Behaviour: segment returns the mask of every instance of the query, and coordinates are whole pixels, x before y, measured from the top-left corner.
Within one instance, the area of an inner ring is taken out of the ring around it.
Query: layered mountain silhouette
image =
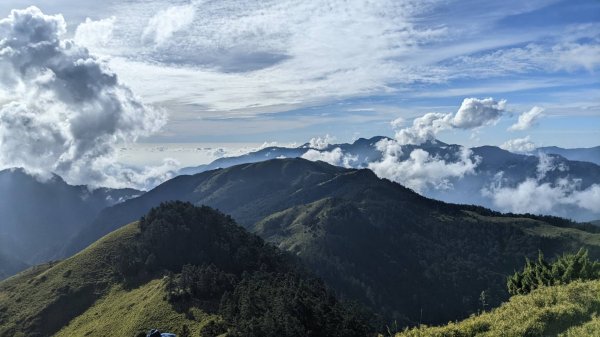
[[[540,147],[535,151],[542,152],[548,154],[552,154],[559,155],[569,160],[574,161],[582,161],[591,162],[600,165],[600,146],[589,148],[575,148],[569,149],[553,146],[548,147]]]
[[[585,190],[594,184],[600,184],[599,147],[587,149],[564,149],[553,147],[541,148],[531,154],[513,153],[494,146],[472,147],[470,157],[476,164],[474,171],[459,177],[446,177],[444,186],[429,186],[419,192],[428,197],[454,203],[474,204],[501,211],[514,211],[509,205],[497,204],[493,197],[495,188],[516,188],[521,184],[529,180],[538,185],[548,184],[553,188],[558,188],[566,182],[572,186],[568,192]],[[207,165],[181,169],[181,174],[193,174],[219,168],[225,168],[240,164],[258,162],[276,158],[290,158],[301,157],[309,151],[330,152],[339,149],[344,156],[353,159],[343,163],[354,168],[363,168],[382,159],[382,153],[375,145],[380,141],[388,138],[379,136],[368,139],[361,138],[350,144],[332,144],[318,150],[312,149],[308,143],[296,148],[269,147],[240,156],[221,158]],[[419,145],[403,145],[401,154],[398,158],[399,162],[407,161],[415,150],[427,151],[430,157],[448,164],[460,162],[462,145],[447,144],[438,140],[432,140]],[[589,221],[600,217],[600,209],[588,209],[579,207],[574,203],[556,203],[550,207],[539,207],[530,211],[569,218],[579,221]],[[423,182],[428,182],[428,177],[423,177]]]
[[[58,176],[54,175],[48,179],[36,178],[20,169],[0,170],[0,253],[17,261],[28,264],[36,264],[56,258],[60,248],[102,209],[124,200],[141,194],[142,192],[131,189],[109,189],[103,188],[91,190],[84,186],[72,186],[68,184]]]
[[[103,210],[95,221],[70,242],[65,251],[66,256],[75,253],[104,235],[138,218],[163,201],[180,200],[216,208],[232,217],[241,225],[281,248],[299,257],[344,298],[357,300],[381,313],[387,318],[408,324],[445,322],[466,316],[478,310],[480,293],[487,292],[490,303],[496,305],[508,298],[505,285],[507,276],[522,265],[524,256],[534,257],[540,249],[550,256],[587,246],[592,256],[600,256],[600,230],[592,225],[585,226],[559,218],[528,215],[504,215],[481,207],[455,205],[426,198],[396,183],[378,177],[369,169],[348,169],[302,159],[278,159],[209,171],[190,176],[179,176],[138,197]]]

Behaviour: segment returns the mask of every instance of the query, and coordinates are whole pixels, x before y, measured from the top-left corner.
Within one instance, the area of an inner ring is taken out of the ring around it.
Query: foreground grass
[[[139,229],[134,223],[113,232],[73,257],[58,263],[50,263],[27,270],[0,283],[0,336],[33,336],[40,333],[44,336],[52,335],[68,322],[83,312],[108,290],[114,279],[114,272],[109,263],[116,250],[117,243],[130,241]]]
[[[199,336],[199,329],[213,317],[196,310],[187,313],[178,313],[165,299],[164,285],[162,280],[154,280],[135,289],[125,290],[116,279],[111,262],[118,250],[118,244],[126,244],[140,231],[136,222],[113,232],[71,258],[57,263],[50,263],[29,269],[0,283],[0,337],[67,336],[117,336],[134,337],[148,328],[156,328],[181,334],[184,325],[188,326],[191,336]]]
[[[130,290],[125,290],[120,286],[116,286],[103,298],[55,335],[57,337],[86,336],[92,337],[97,336],[145,336],[146,332],[153,328],[182,335],[184,326],[188,327],[191,336],[200,336],[200,329],[209,321],[218,317],[206,314],[199,310],[195,309],[187,313],[177,313],[165,299],[164,285],[162,280],[154,280],[136,289]]]
[[[539,289],[527,295],[520,295],[512,297],[510,301],[491,311],[472,317],[460,322],[455,322],[439,327],[423,327],[411,329],[395,335],[398,337],[467,337],[471,336],[490,337],[561,336],[575,337],[600,336],[600,320],[596,316],[600,311],[600,281],[592,281],[588,282],[577,282],[564,286],[547,287]]]

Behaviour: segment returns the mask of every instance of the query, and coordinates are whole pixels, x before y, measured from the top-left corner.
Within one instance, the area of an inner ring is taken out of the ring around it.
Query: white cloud
[[[455,128],[460,129],[471,129],[476,128],[493,123],[499,119],[505,109],[506,100],[497,101],[492,98],[479,99],[475,98],[465,98],[462,103],[456,114],[448,113],[428,113],[421,117],[414,119],[412,126],[405,128],[396,131],[395,138],[401,145],[410,144],[420,144],[435,139],[435,136],[441,131]],[[392,123],[393,127],[398,123]]]
[[[499,147],[503,149],[511,152],[522,153],[528,153],[534,151],[536,148],[535,143],[531,142],[530,138],[531,137],[527,136],[523,138],[512,139],[505,142]]]
[[[569,167],[563,162],[557,162],[556,157],[540,152],[538,156],[539,161],[536,167],[537,177],[538,180],[542,180],[546,177],[547,173],[556,170],[563,172],[568,171]]]
[[[554,47],[553,50],[556,54],[557,61],[554,65],[555,68],[560,69],[564,69],[572,71],[583,68],[589,71],[594,71],[600,67],[600,43],[600,38],[597,37],[596,44],[588,44],[570,43]]]
[[[532,127],[542,115],[544,109],[535,105],[534,107],[520,115],[517,122],[509,127],[507,131],[517,131],[526,130]]]
[[[529,178],[514,187],[503,187],[499,184],[494,185],[481,191],[483,195],[492,198],[494,205],[502,210],[518,213],[532,213],[536,214],[545,213],[553,213],[561,206],[573,206],[594,212],[600,212],[600,185],[594,184],[583,191],[579,189],[577,181],[565,179],[559,179],[553,184],[547,182],[542,184],[534,178]]]
[[[506,104],[506,100],[497,101],[492,98],[479,99],[475,98],[465,98],[462,103],[461,106],[452,121],[452,126],[456,128],[465,129],[470,129],[480,127],[497,121],[501,116],[505,109]]]
[[[504,211],[519,213],[550,214],[559,214],[561,209],[565,207],[574,207],[600,214],[600,185],[593,184],[585,189],[581,189],[581,179],[559,178],[554,181],[546,181],[548,173],[555,170],[568,171],[569,169],[563,162],[557,162],[556,157],[540,153],[535,178],[527,178],[514,186],[504,186],[506,182],[503,178],[503,172],[498,173],[491,184],[481,190],[483,196],[491,198],[494,205]]]
[[[24,10],[13,10],[8,17],[0,20],[0,133],[0,167],[22,167],[31,172],[46,175],[52,171],[64,177],[68,182],[79,184],[143,187],[144,171],[122,174],[124,168],[114,164],[115,154],[114,146],[118,142],[132,142],[157,130],[166,122],[163,114],[146,106],[100,61],[72,41],[61,39],[66,30],[66,23],[61,15],[44,15],[37,7],[30,7]]]
[[[388,140],[382,140],[377,145],[378,149],[384,154],[381,161],[370,163],[368,167],[378,176],[382,178],[386,178],[406,186],[418,192],[422,193],[429,188],[441,190],[445,190],[453,188],[452,179],[459,179],[468,174],[472,174],[480,161],[476,158],[472,158],[472,152],[466,148],[462,148],[458,156],[458,160],[454,162],[447,162],[443,159],[432,156],[426,151],[421,149],[414,149],[406,160],[401,160],[401,147],[397,142]]]
[[[570,41],[547,41],[550,43],[530,43],[522,47],[496,49],[490,52],[479,53],[475,55],[461,55],[449,61],[447,65],[455,77],[485,78],[504,75],[544,71],[548,72],[569,71],[574,72],[580,70],[594,72],[600,65],[600,34],[597,27],[589,27],[589,32],[569,32],[574,38],[583,37],[591,41],[587,43],[581,43]]]
[[[86,17],[86,21],[78,26],[75,33],[74,40],[77,44],[89,48],[102,48],[107,46],[112,40],[116,17],[112,16],[110,18],[94,21]]]
[[[452,114],[436,113],[426,113],[424,116],[414,119],[411,127],[404,128],[396,131],[395,136],[396,140],[402,145],[409,144],[420,144],[435,139],[436,135],[441,131],[446,130],[451,128]]]
[[[111,65],[136,91],[143,93],[143,97],[162,104],[195,106],[198,113],[243,111],[250,115],[272,111],[283,111],[298,107],[344,98],[395,91],[394,86],[417,81],[439,82],[439,75],[425,67],[404,61],[414,50],[443,36],[447,30],[442,26],[422,27],[413,23],[412,18],[428,6],[427,2],[367,1],[321,0],[302,2],[292,0],[274,1],[230,1],[194,3],[182,6],[169,6],[168,2],[158,0],[151,2],[124,2],[111,8],[111,13],[117,13],[116,41],[110,54],[113,58]]]
[[[191,25],[194,19],[196,9],[194,5],[190,4],[191,5],[173,6],[159,12],[150,19],[142,34],[142,41],[145,43],[152,43],[158,45],[163,45],[176,33]]]
[[[402,125],[403,127],[405,123],[406,122],[404,118],[400,117],[398,117],[390,122],[390,126],[391,125],[393,129],[401,129]]]
[[[300,157],[312,161],[323,161],[335,166],[352,167],[352,164],[357,161],[357,157],[345,154],[343,152],[340,148],[336,148],[330,151],[321,151],[310,149]]]
[[[327,134],[323,137],[315,137],[311,138],[308,144],[309,148],[318,150],[322,150],[326,148],[336,140],[336,138]]]

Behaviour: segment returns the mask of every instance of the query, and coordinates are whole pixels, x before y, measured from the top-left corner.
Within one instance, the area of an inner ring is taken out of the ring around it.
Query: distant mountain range
[[[537,148],[536,152],[542,152],[542,153],[559,155],[569,160],[576,161],[585,161],[594,163],[600,166],[600,146],[589,148],[577,148],[567,149],[554,146],[544,147]]]
[[[97,215],[99,211],[106,207],[143,193],[132,189],[111,189],[103,188],[90,190],[85,186],[71,186],[59,177],[55,175],[45,180],[31,176],[20,169],[0,171],[0,256],[13,260],[13,265],[22,266],[41,263],[56,258],[59,250],[74,234],[79,232],[81,228]],[[0,264],[3,269],[5,264]]]
[[[406,324],[447,322],[477,312],[480,292],[485,291],[491,304],[496,305],[508,298],[506,291],[506,276],[522,266],[524,256],[534,257],[540,249],[550,256],[588,246],[593,257],[600,257],[600,229],[592,225],[582,225],[558,218],[527,215],[503,215],[480,207],[454,205],[426,198],[396,183],[378,177],[368,169],[348,169],[302,159],[276,159],[209,171],[190,176],[179,176],[142,195],[103,210],[96,219],[67,245],[63,254],[70,256],[106,234],[138,219],[152,208],[170,200],[180,200],[216,208],[232,216],[241,225],[281,248],[298,256],[344,298],[357,300],[387,317]]]
[[[587,221],[600,218],[600,207],[582,207],[573,193],[584,191],[594,185],[600,190],[600,147],[585,149],[563,149],[555,147],[540,148],[530,154],[513,153],[494,146],[471,147],[469,158],[476,164],[474,171],[458,176],[449,175],[444,181],[443,186],[428,186],[419,191],[423,195],[448,202],[479,205],[500,211],[527,212],[559,216],[581,221]],[[390,138],[378,136],[368,139],[361,138],[350,144],[331,144],[320,149],[312,149],[308,143],[295,148],[277,147],[269,147],[240,156],[220,158],[209,164],[181,169],[180,174],[193,174],[220,168],[225,168],[244,163],[253,163],[276,158],[288,158],[305,157],[311,159],[306,153],[311,150],[314,159],[328,160],[328,154],[338,151],[337,155],[352,159],[343,163],[329,160],[330,164],[339,165],[345,164],[349,167],[363,168],[382,160],[383,153],[377,149],[377,143]],[[449,165],[461,163],[462,146],[453,144],[448,144],[435,140],[419,145],[404,145],[398,160],[406,166],[412,165],[411,154],[416,150],[425,150],[431,159],[443,164],[432,169],[432,174],[442,175],[452,169]],[[499,196],[508,194],[521,195],[523,199],[531,199],[527,205],[509,200],[501,200]],[[426,168],[414,166],[414,171],[420,171],[420,180],[427,185],[429,178]],[[533,200],[536,193],[546,194],[550,200]],[[594,191],[589,191],[589,195],[594,195]],[[405,183],[401,178],[398,182]],[[525,193],[532,194],[530,198]]]

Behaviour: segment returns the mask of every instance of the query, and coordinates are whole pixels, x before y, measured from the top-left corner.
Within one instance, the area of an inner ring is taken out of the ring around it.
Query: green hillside
[[[564,252],[575,252],[581,247],[587,247],[593,251],[593,256],[599,257],[600,235],[576,228],[554,226],[539,220],[522,217],[502,217],[465,210],[458,214],[437,210],[428,214],[416,214],[388,203],[367,199],[357,202],[340,199],[324,199],[307,205],[294,207],[268,217],[255,226],[256,233],[270,242],[301,257],[313,270],[342,294],[362,301],[376,311],[392,317],[402,324],[415,324],[419,318],[423,322],[438,322],[458,318],[467,313],[474,313],[480,308],[479,296],[484,290],[491,305],[496,306],[509,297],[505,287],[506,277],[522,265],[524,256],[532,257],[540,249],[550,256]],[[414,217],[421,221],[409,221]]]
[[[398,184],[377,177],[372,171],[340,168],[321,162],[312,162],[301,159],[282,159],[242,165],[206,172],[192,176],[179,176],[136,198],[105,210],[97,220],[79,237],[76,245],[71,245],[71,250],[76,251],[79,245],[140,216],[165,200],[185,200],[197,205],[205,204],[229,214],[247,229],[299,257],[344,298],[357,300],[384,316],[386,320],[396,320],[405,326],[421,323],[437,324],[466,317],[480,309],[479,296],[485,291],[491,306],[496,306],[510,298],[505,286],[506,277],[522,266],[524,257],[535,258],[540,249],[549,257],[587,247],[593,259],[600,257],[600,228],[553,217],[526,215],[501,214],[481,207],[449,204],[426,198]]]
[[[32,268],[0,283],[0,336],[45,336],[50,335],[58,331],[71,320],[82,313],[110,290],[114,281],[114,270],[110,265],[111,257],[117,255],[117,244],[131,241],[138,232],[137,224],[131,224],[120,229],[104,238],[78,254],[64,261],[56,263],[50,263]]]
[[[0,336],[142,336],[151,328],[174,332],[181,336],[217,336],[225,333],[229,336],[295,336],[304,335],[325,336],[364,336],[372,330],[367,313],[337,300],[321,281],[313,277],[292,257],[267,244],[235,224],[231,218],[207,207],[195,207],[188,203],[172,202],[153,209],[138,222],[132,223],[108,235],[69,259],[32,268],[0,283]]]
[[[396,337],[448,337],[452,336],[469,337],[512,337],[535,336],[550,336],[581,337],[600,336],[600,320],[597,315],[600,311],[600,281],[589,281],[587,282],[576,282],[566,285],[540,288],[527,295],[521,295],[513,296],[510,301],[495,309],[469,318],[463,321],[454,323],[439,327],[422,327],[409,330],[396,334]]]

